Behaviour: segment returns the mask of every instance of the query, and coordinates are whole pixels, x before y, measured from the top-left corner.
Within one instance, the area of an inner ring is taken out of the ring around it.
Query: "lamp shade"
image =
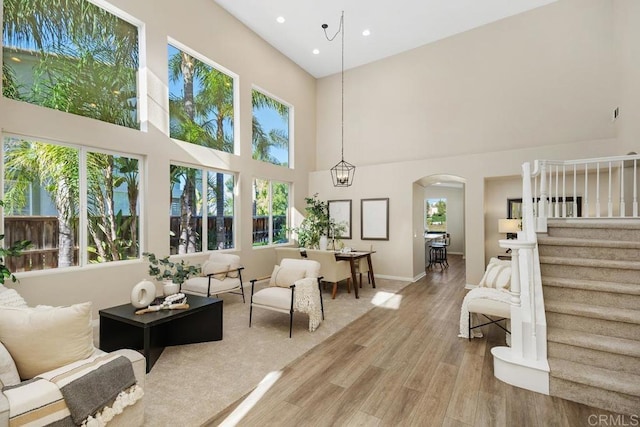
[[[520,231],[520,227],[521,219],[499,219],[498,228],[498,233],[516,233]]]

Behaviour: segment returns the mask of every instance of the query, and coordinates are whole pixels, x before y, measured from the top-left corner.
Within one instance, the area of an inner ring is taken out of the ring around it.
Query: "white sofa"
[[[100,411],[102,420],[108,420],[108,426],[141,426],[144,421],[145,358],[134,350],[120,350],[110,353],[106,353],[94,347],[91,319],[91,303],[78,304],[67,307],[28,307],[16,291],[0,285],[0,388],[0,427],[9,426],[11,417],[31,417],[36,420],[29,426],[44,425],[69,415],[69,403],[63,399],[62,389],[75,381],[81,382],[101,375],[107,379],[110,375],[99,367],[114,362],[115,356],[123,356],[130,361],[136,385],[123,390],[121,397],[106,410]],[[121,365],[127,365],[126,359],[118,359]],[[132,371],[125,366],[129,379]],[[19,418],[15,418],[12,422],[18,422]]]

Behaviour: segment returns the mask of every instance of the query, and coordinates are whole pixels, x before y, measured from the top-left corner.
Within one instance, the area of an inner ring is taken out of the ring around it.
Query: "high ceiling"
[[[338,31],[341,12],[345,12],[345,69],[365,64],[517,14],[551,3],[557,0],[347,0],[214,0],[222,7],[313,76],[322,77],[339,72],[341,64],[340,54],[341,40],[339,34],[332,43],[327,40],[321,26],[328,23],[327,33],[331,37]],[[365,29],[370,31],[370,36],[362,36]],[[283,23],[278,22],[277,17],[285,18]],[[312,52],[318,48],[318,55]]]

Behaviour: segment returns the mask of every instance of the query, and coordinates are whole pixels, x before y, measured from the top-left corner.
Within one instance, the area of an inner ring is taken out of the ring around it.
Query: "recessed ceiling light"
[[[364,31],[363,29],[362,35],[365,36],[369,36],[371,33],[369,29],[365,29]]]
[[[277,22],[282,24],[283,23],[286,21],[284,17],[282,16],[280,16],[276,18],[276,20]]]
[[[312,53],[316,55],[318,55],[320,53],[319,49],[313,49]]]

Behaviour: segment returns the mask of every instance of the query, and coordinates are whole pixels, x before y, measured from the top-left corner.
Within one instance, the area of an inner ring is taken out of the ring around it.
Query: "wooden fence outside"
[[[58,246],[59,234],[57,218],[52,216],[8,216],[4,218],[5,245],[9,246],[15,242],[23,240],[28,240],[32,242],[31,248],[18,257],[11,257],[4,260],[11,271],[16,272],[50,269],[58,267]],[[268,245],[269,233],[269,217],[253,217],[253,245]],[[223,249],[234,248],[233,217],[224,216],[224,236]],[[170,220],[170,227],[172,234],[170,239],[171,253],[176,253],[179,241],[180,217],[173,216]],[[213,216],[207,219],[208,237],[208,248],[218,248],[217,235],[217,218]],[[273,220],[276,239],[280,243],[286,234],[286,216],[276,216]],[[74,245],[73,265],[78,265],[79,255],[78,233],[74,233],[75,238]],[[192,224],[196,230],[201,230],[202,224],[202,217],[193,217]]]

